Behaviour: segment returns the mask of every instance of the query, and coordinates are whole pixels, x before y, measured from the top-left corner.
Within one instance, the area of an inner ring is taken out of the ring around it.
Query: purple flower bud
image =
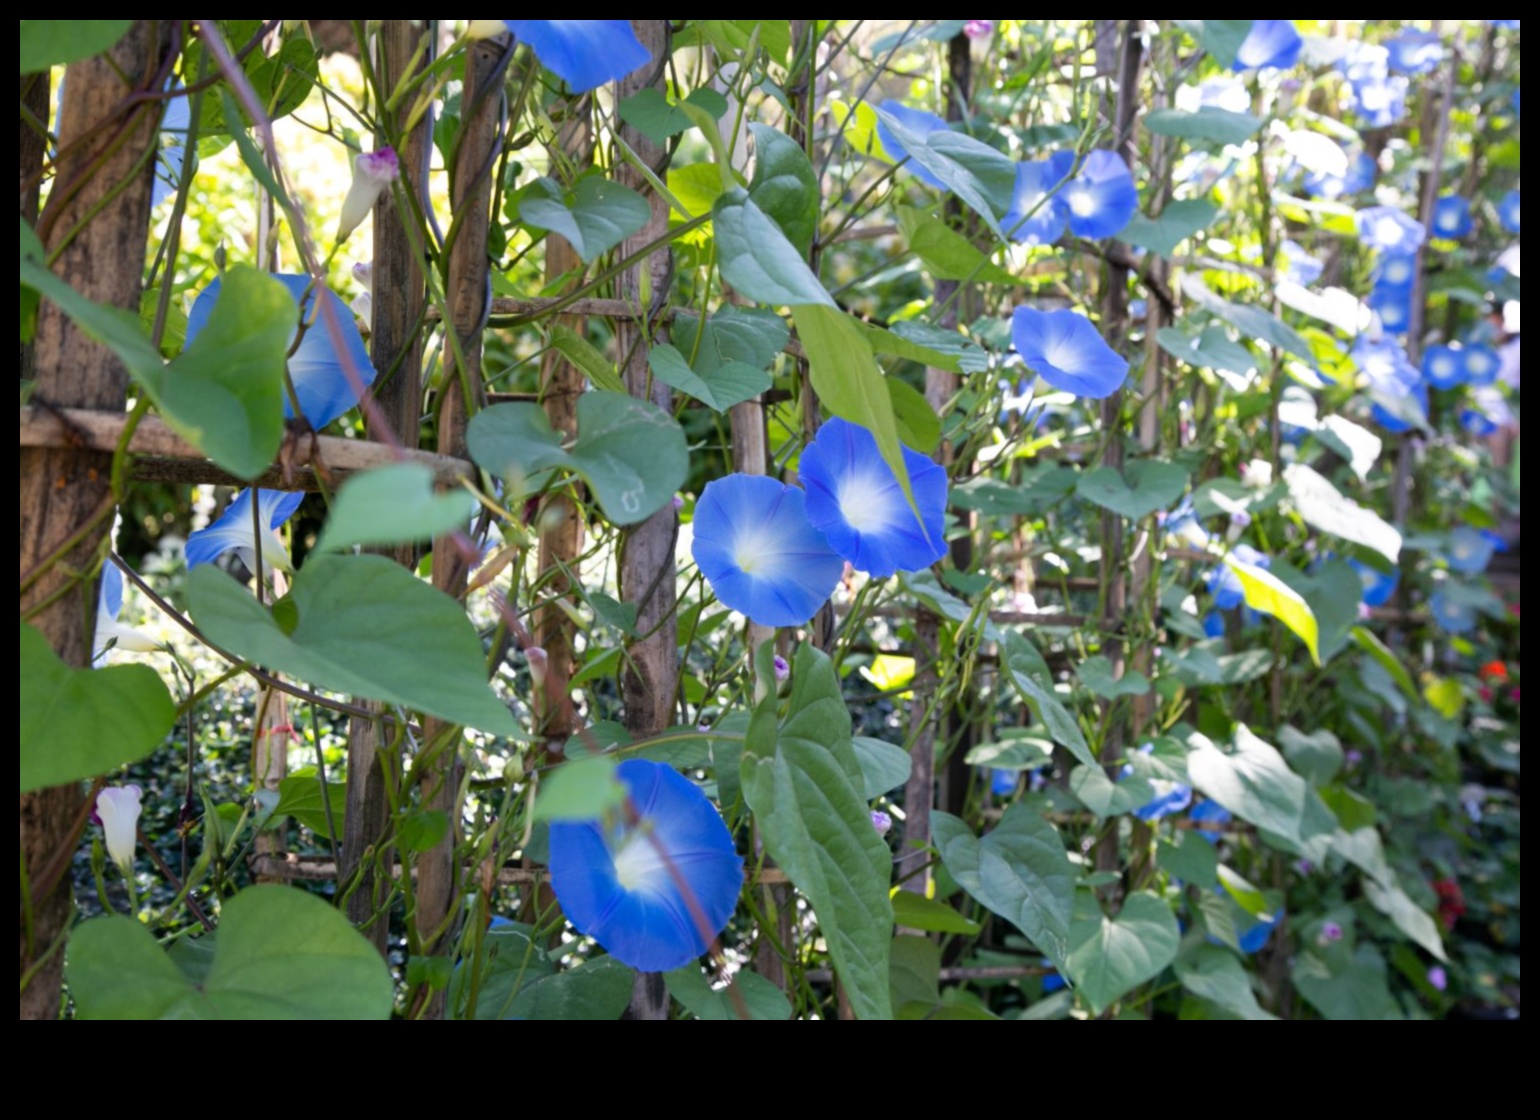
[[[1329,945],[1339,943],[1345,938],[1345,931],[1339,923],[1333,922],[1327,922],[1322,928],[1320,939],[1321,945]]]
[[[994,31],[994,20],[968,20],[963,31],[969,39],[977,40],[991,36]]]
[[[1296,872],[1302,876],[1309,876],[1313,874],[1315,869],[1314,865],[1311,861],[1302,859],[1296,862],[1295,867]]]
[[[1234,528],[1243,529],[1250,527],[1253,522],[1252,516],[1247,511],[1238,511],[1231,516],[1231,523]]]
[[[355,280],[366,290],[372,292],[373,276],[373,266],[372,262],[357,262],[352,267],[352,273]]]
[[[1364,756],[1362,752],[1355,749],[1347,752],[1345,756],[1345,760],[1350,768],[1355,768],[1364,762]]]
[[[1442,967],[1436,966],[1429,970],[1427,978],[1430,985],[1440,993],[1447,992],[1449,985],[1449,977],[1447,971]]]
[[[676,494],[672,500],[673,505],[673,509],[677,512],[683,509],[685,504],[684,498]]]
[[[784,657],[777,655],[774,659],[774,671],[777,682],[784,683],[789,679],[791,673],[791,668],[789,663]]]
[[[387,146],[371,153],[360,153],[354,160],[354,178],[342,205],[337,237],[339,243],[347,239],[370,214],[379,199],[400,176],[399,160],[393,149]]]
[[[873,827],[880,836],[886,836],[893,828],[893,818],[888,814],[881,811],[872,811],[871,816]]]

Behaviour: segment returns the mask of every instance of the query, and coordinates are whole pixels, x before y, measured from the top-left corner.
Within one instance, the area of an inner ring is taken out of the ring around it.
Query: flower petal
[[[1129,363],[1109,347],[1089,319],[1071,310],[1043,312],[1023,307],[1016,310],[1013,317],[1013,339],[1018,352],[1028,367],[1056,389],[1091,399],[1104,399],[1122,387],[1127,378]]]
[[[1268,68],[1287,69],[1297,65],[1303,46],[1303,39],[1290,20],[1257,20],[1239,50],[1232,68],[1236,71]]]
[[[584,20],[526,20],[502,21],[518,39],[530,45],[544,66],[565,81],[573,93],[584,93],[608,82],[618,80],[652,61],[652,54],[638,39],[628,19]]]
[[[1065,189],[1062,196],[1068,213],[1069,228],[1075,235],[1095,240],[1113,237],[1124,230],[1137,212],[1139,199],[1133,175],[1123,157],[1112,151],[1099,149],[1088,153],[1080,172]]]
[[[888,100],[878,107],[897,118],[902,126],[918,135],[926,135],[934,132],[947,130],[949,126],[945,119],[933,113],[905,105],[898,101]],[[877,132],[883,147],[894,161],[902,163],[910,157],[907,149],[879,114]],[[941,179],[916,161],[910,160],[903,167],[929,186],[944,192],[950,189]]]
[[[1053,161],[1024,162],[1017,164],[1017,185],[1011,208],[1001,224],[1014,242],[1032,245],[1054,243],[1064,234],[1068,221],[1068,213],[1061,195],[1052,193],[1064,176],[1055,174]]]

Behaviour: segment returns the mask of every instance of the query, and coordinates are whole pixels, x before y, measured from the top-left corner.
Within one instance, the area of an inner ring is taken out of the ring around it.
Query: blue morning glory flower
[[[1019,783],[1019,774],[1015,771],[995,768],[990,771],[991,793],[996,798],[1002,799],[1007,798],[1015,793]]]
[[[1054,243],[1064,234],[1068,220],[1068,210],[1061,195],[1052,193],[1064,178],[1054,161],[1018,162],[1016,189],[1011,208],[1001,223],[1014,242],[1033,245]]]
[[[1270,68],[1287,69],[1297,65],[1303,46],[1303,40],[1291,20],[1257,20],[1242,45],[1232,66],[1235,71]]]
[[[696,505],[692,551],[695,561],[722,603],[762,625],[776,627],[800,626],[808,621],[828,599],[843,577],[844,562],[807,518],[805,492],[767,477],[737,474],[709,483]]]
[[[178,88],[178,95],[167,101],[163,116],[152,191],[152,209],[157,207],[179,189],[186,156],[186,143],[190,122],[189,100]]]
[[[1389,40],[1384,44],[1388,51],[1390,68],[1397,72],[1411,74],[1424,74],[1435,70],[1444,58],[1444,47],[1440,36],[1427,31],[1411,30]]]
[[[1212,611],[1204,618],[1202,623],[1204,632],[1208,639],[1215,640],[1223,638],[1226,632],[1226,627],[1223,615],[1216,611]]]
[[[1354,108],[1373,128],[1389,127],[1406,116],[1409,78],[1391,74],[1390,53],[1387,48],[1355,40],[1341,65],[1348,80],[1348,88]]]
[[[1354,560],[1348,562],[1358,574],[1363,588],[1361,600],[1364,605],[1374,609],[1386,606],[1399,588],[1400,580],[1400,573],[1398,569],[1387,574],[1368,564]]]
[[[501,20],[519,40],[529,44],[543,65],[564,81],[574,93],[584,93],[608,82],[619,80],[651,61],[652,54],[637,38],[628,19]]]
[[[1499,29],[1514,30],[1520,30],[1520,20],[1490,20],[1492,26]]]
[[[1416,275],[1417,263],[1415,256],[1407,255],[1387,255],[1380,259],[1375,270],[1374,279],[1375,286],[1402,289],[1410,296],[1412,285]]]
[[[1166,533],[1169,537],[1176,538],[1198,550],[1206,549],[1212,541],[1212,536],[1203,526],[1197,515],[1191,496],[1187,496],[1170,512],[1162,516]]]
[[[1467,408],[1461,413],[1460,420],[1461,426],[1469,433],[1479,439],[1488,439],[1494,436],[1501,430],[1501,426],[1484,412],[1477,408]]]
[[[664,764],[632,759],[619,765],[616,774],[630,798],[626,818],[577,823],[557,822],[550,825],[550,863],[553,889],[569,922],[622,963],[642,972],[661,973],[681,968],[703,955],[734,913],[743,882],[743,864],[720,813],[697,786]]]
[[[1312,197],[1334,200],[1362,193],[1373,186],[1377,178],[1379,169],[1375,160],[1366,153],[1360,151],[1350,158],[1347,172],[1340,176],[1318,173],[1308,173],[1303,183],[1306,191]]]
[[[1513,190],[1504,197],[1498,207],[1499,215],[1503,228],[1509,232],[1516,234],[1520,234],[1520,194],[1519,190]]]
[[[376,373],[350,310],[334,292],[321,288],[321,297],[329,302],[342,335],[344,350],[339,352],[333,341],[333,334],[319,312],[315,297],[316,289],[308,275],[273,275],[289,292],[298,307],[305,330],[303,339],[288,360],[288,371],[305,417],[313,429],[320,431],[358,405],[359,395],[348,368],[365,388],[373,384]],[[189,316],[186,339],[189,346],[207,325],[223,282],[217,279],[199,295]],[[285,416],[294,420],[292,404],[285,391]]]
[[[1485,534],[1466,525],[1454,531],[1450,536],[1446,559],[1451,570],[1472,575],[1484,573],[1489,567],[1497,550]]]
[[[1366,302],[1368,307],[1379,315],[1381,323],[1386,331],[1393,334],[1405,334],[1410,327],[1411,315],[1411,289],[1389,285],[1379,285],[1374,288]]]
[[[1258,918],[1254,924],[1239,932],[1238,942],[1241,952],[1247,955],[1254,955],[1266,947],[1279,924],[1281,915],[1265,915]]]
[[[1426,426],[1430,407],[1429,391],[1425,385],[1420,384],[1409,392],[1399,395],[1382,394],[1372,399],[1371,414],[1376,423],[1392,434],[1405,434],[1416,428]]]
[[[1398,343],[1389,339],[1374,341],[1362,335],[1352,351],[1352,356],[1371,392],[1382,396],[1401,397],[1409,395],[1421,382],[1420,373],[1412,364],[1404,348]]]
[[[256,526],[252,510],[252,490],[248,489],[239,493],[216,522],[205,529],[191,534],[186,542],[185,551],[189,568],[216,562],[227,553],[234,551],[249,572],[257,572]],[[286,548],[277,535],[277,530],[291,518],[304,500],[305,494],[260,490],[258,499],[263,535],[261,539],[262,566],[264,576],[274,568],[292,572],[292,563]]]
[[[1414,255],[1424,242],[1427,233],[1422,224],[1402,211],[1392,207],[1379,206],[1359,211],[1356,216],[1357,229],[1361,240],[1371,248],[1390,255],[1405,256]]]
[[[1319,280],[1324,271],[1324,263],[1310,256],[1303,247],[1294,241],[1290,240],[1283,243],[1282,279],[1307,287]]]
[[[1474,631],[1477,626],[1477,615],[1475,609],[1460,598],[1450,594],[1447,588],[1442,588],[1433,595],[1430,604],[1430,609],[1434,622],[1449,634],[1462,635]]]
[[[1240,577],[1229,564],[1224,564],[1211,573],[1209,579],[1209,589],[1213,597],[1215,607],[1222,611],[1230,611],[1245,604],[1245,589]],[[1247,545],[1241,544],[1233,548],[1231,554],[1236,561],[1247,566],[1269,570],[1272,562],[1270,557]]]
[[[1461,352],[1464,370],[1464,380],[1473,387],[1481,388],[1493,385],[1501,372],[1502,360],[1497,351],[1486,345],[1466,345]]]
[[[898,480],[882,456],[874,436],[866,429],[835,417],[821,427],[813,443],[803,450],[798,470],[807,492],[807,516],[813,527],[825,536],[830,547],[858,570],[877,578],[926,569],[946,554],[944,523],[948,492],[947,472],[927,457],[905,447],[904,458],[915,501],[924,521],[917,520]]]
[[[897,119],[902,127],[921,136],[950,129],[948,122],[934,113],[904,105],[900,102],[891,100],[881,104],[879,108]],[[908,150],[879,114],[877,132],[883,147],[896,162],[904,163],[905,170],[909,171],[926,184],[938,190],[945,191],[950,190],[941,179],[916,161],[903,162],[909,158]]]
[[[1156,798],[1148,804],[1135,811],[1135,817],[1146,823],[1154,823],[1187,810],[1192,804],[1194,793],[1192,787],[1168,780],[1156,779],[1151,783],[1157,794]]]
[[[103,566],[93,641],[93,662],[100,659],[110,650],[133,652],[155,652],[162,648],[158,642],[137,630],[124,625],[119,621],[123,606],[124,590],[124,575],[114,563],[108,562]]]
[[[1080,237],[1096,240],[1114,237],[1125,229],[1138,210],[1138,193],[1132,173],[1121,155],[1103,148],[1088,153],[1079,172],[1064,189],[1063,196],[1071,232]],[[1073,157],[1067,152],[1055,156],[1051,163],[1061,179],[1063,170],[1072,165]]]
[[[1191,822],[1214,825],[1220,828],[1233,823],[1233,815],[1216,801],[1208,800],[1194,807],[1189,815]],[[1223,837],[1222,832],[1201,830],[1197,834],[1212,844],[1218,844]]]
[[[1455,388],[1464,382],[1465,372],[1463,356],[1461,352],[1444,345],[1434,345],[1429,347],[1425,353],[1422,368],[1422,373],[1426,381],[1435,388],[1445,391]]]
[[[1013,317],[1013,338],[1016,349],[1028,368],[1048,382],[1055,389],[1091,399],[1104,399],[1120,389],[1127,380],[1129,364],[1108,345],[1088,318],[1071,310],[1045,312],[1023,307],[1015,310]]]
[[[1436,205],[1433,223],[1433,232],[1435,237],[1445,240],[1460,240],[1469,234],[1474,225],[1470,200],[1450,194],[1439,199]]]

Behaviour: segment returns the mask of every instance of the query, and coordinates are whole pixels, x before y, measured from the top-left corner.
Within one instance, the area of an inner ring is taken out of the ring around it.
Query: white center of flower
[[[1078,365],[1079,351],[1069,340],[1059,340],[1046,347],[1042,356],[1048,363],[1058,369],[1070,372],[1075,371]]]
[[[747,574],[772,578],[780,568],[780,552],[778,542],[762,527],[757,526],[741,531],[734,550],[734,559],[740,570]]]
[[[1512,225],[1516,226],[1520,225],[1520,205],[1516,203],[1512,205],[1509,215],[1509,218]]]
[[[1410,279],[1411,269],[1410,265],[1404,261],[1393,261],[1385,266],[1385,280],[1394,285],[1401,285]]]
[[[1458,227],[1460,223],[1460,218],[1457,212],[1449,211],[1442,214],[1439,218],[1439,225],[1442,230],[1452,230]]]
[[[1467,359],[1468,368],[1478,377],[1484,376],[1491,370],[1491,361],[1486,355],[1478,352],[1470,355]]]
[[[883,530],[894,523],[894,504],[890,487],[886,480],[870,472],[855,474],[843,480],[837,499],[843,516],[852,529],[863,534]]]
[[[667,863],[663,858],[658,845],[640,828],[629,832],[614,857],[617,878],[621,886],[628,892],[659,893],[666,889],[671,879]]]
[[[1375,227],[1375,237],[1384,247],[1393,247],[1400,244],[1403,238],[1403,230],[1395,220],[1387,216],[1379,219]]]
[[[1455,374],[1454,362],[1448,358],[1437,358],[1432,364],[1432,370],[1435,376],[1440,379],[1449,379]]]
[[[1066,198],[1073,215],[1084,218],[1094,215],[1096,211],[1096,202],[1092,193],[1084,188],[1071,191]]]

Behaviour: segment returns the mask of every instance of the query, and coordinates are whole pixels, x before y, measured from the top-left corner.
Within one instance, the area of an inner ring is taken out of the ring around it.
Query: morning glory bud
[[[988,37],[994,33],[994,20],[968,20],[963,31],[967,37],[975,40]]]
[[[1341,942],[1345,936],[1345,931],[1339,923],[1333,922],[1328,922],[1323,925],[1319,941],[1323,946]]]
[[[137,841],[137,827],[141,812],[142,791],[136,784],[104,789],[98,795],[96,802],[96,813],[102,823],[105,845],[109,856],[125,875],[131,874]]]
[[[872,811],[871,816],[872,823],[879,836],[885,836],[892,831],[894,822],[890,815],[881,811]]]
[[[1429,970],[1427,979],[1430,985],[1440,993],[1447,992],[1449,985],[1449,977],[1446,969],[1438,965]]]
[[[530,671],[532,682],[536,689],[543,687],[547,676],[549,662],[547,651],[539,647],[531,647],[524,652]]]
[[[776,679],[779,683],[784,683],[789,680],[791,673],[790,663],[783,657],[778,655],[774,659],[774,671]]]
[[[354,178],[342,206],[337,236],[338,243],[347,239],[370,214],[379,199],[400,176],[399,160],[393,149],[387,146],[372,153],[360,153],[354,160]]]

